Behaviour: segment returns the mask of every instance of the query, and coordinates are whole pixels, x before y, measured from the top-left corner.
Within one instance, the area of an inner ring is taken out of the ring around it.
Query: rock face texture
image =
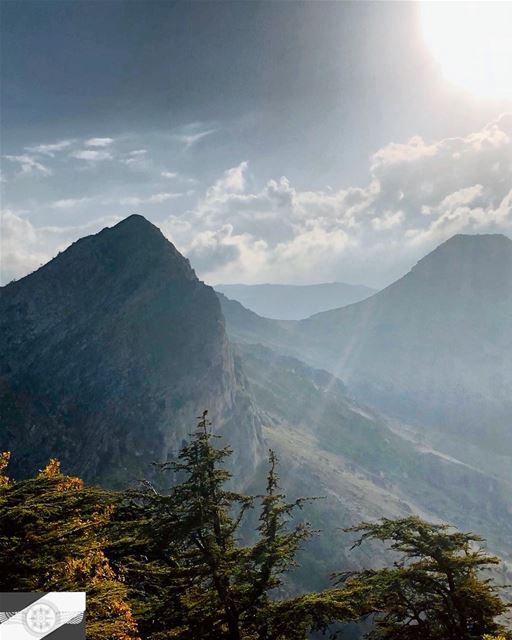
[[[310,506],[304,516],[325,533],[305,550],[292,585],[327,586],[332,569],[359,568],[379,562],[379,551],[369,557],[348,551],[349,540],[340,543],[340,529],[360,521],[417,513],[431,519],[439,518],[484,534],[493,548],[509,561],[512,557],[510,457],[501,456],[502,474],[496,473],[498,456],[489,454],[488,468],[482,469],[484,437],[479,448],[477,462],[460,460],[407,433],[352,398],[350,388],[376,393],[384,383],[394,407],[405,411],[413,385],[438,401],[454,374],[472,402],[479,392],[495,397],[503,389],[486,378],[494,370],[506,386],[510,369],[509,314],[509,240],[490,237],[488,251],[481,252],[486,240],[454,239],[426,258],[402,280],[364,302],[298,322],[264,319],[200,282],[189,264],[153,225],[140,216],[131,216],[116,226],[80,240],[35,273],[0,289],[0,450],[12,450],[13,464],[8,471],[18,477],[31,475],[52,457],[60,458],[65,472],[77,473],[90,482],[119,488],[151,474],[151,462],[171,459],[196,424],[196,417],[207,407],[215,427],[232,449],[236,489],[259,494],[265,482],[267,447],[278,452],[283,487],[291,498],[306,495],[325,497]],[[221,304],[230,323],[233,346],[227,340]],[[301,360],[326,364],[331,372],[315,369]],[[333,375],[341,367],[350,387]],[[456,440],[457,458],[468,431]]]
[[[133,216],[97,234],[80,240],[39,270],[0,289],[0,448],[13,451],[13,473],[23,477],[44,465],[50,456],[59,457],[65,470],[81,474],[84,478],[112,486],[124,485],[147,473],[150,462],[168,460],[194,427],[197,415],[207,408],[216,427],[229,434],[229,441],[243,458],[234,462],[253,465],[259,458],[260,439],[258,418],[245,387],[243,373],[236,367],[226,335],[223,317],[215,291],[198,280],[192,268],[160,231],[141,216]]]

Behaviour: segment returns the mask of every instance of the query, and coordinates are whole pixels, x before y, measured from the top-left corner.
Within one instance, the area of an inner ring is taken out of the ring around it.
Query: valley
[[[498,265],[504,275],[512,268],[512,242],[505,239],[454,239],[429,256],[401,280],[364,301],[296,322],[265,319],[200,282],[189,264],[151,223],[135,215],[114,227],[81,240],[37,272],[2,289],[1,447],[12,451],[16,475],[22,477],[43,466],[50,457],[59,457],[65,470],[110,487],[128,486],[151,474],[151,463],[171,460],[192,429],[196,415],[207,407],[215,429],[234,450],[232,465],[235,486],[253,491],[263,481],[267,448],[277,451],[282,486],[290,496],[318,496],[304,514],[322,534],[309,543],[292,578],[293,589],[329,584],[331,566],[355,568],[379,564],[381,556],[352,551],[340,530],[366,520],[414,515],[482,533],[504,560],[512,562],[512,501],[509,446],[508,387],[512,378],[507,317],[511,306],[510,281],[505,275],[488,286]],[[456,251],[457,273],[451,274],[446,251]]]

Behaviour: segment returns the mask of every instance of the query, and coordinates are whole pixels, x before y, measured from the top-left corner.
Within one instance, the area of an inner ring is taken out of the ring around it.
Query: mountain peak
[[[127,231],[157,234],[163,235],[157,226],[155,225],[142,215],[134,213],[123,219],[112,227],[106,228],[117,232],[121,231]]]
[[[411,271],[412,275],[437,278],[442,281],[452,280],[460,285],[470,282],[494,289],[495,285],[502,284],[508,287],[512,276],[512,240],[502,234],[457,234],[447,240],[419,261]]]
[[[464,234],[460,233],[453,236],[437,247],[439,248],[445,246],[449,247],[456,246],[466,246],[464,247],[499,245],[512,247],[512,240],[505,235],[500,233],[490,234]]]
[[[125,218],[115,226],[121,225],[132,224],[138,224],[154,226],[150,221],[141,214],[133,213]]]
[[[150,461],[166,461],[188,435],[200,410],[208,408],[218,427],[230,431],[230,442],[248,437],[240,453],[246,467],[254,450],[246,445],[259,446],[256,415],[245,392],[245,380],[235,363],[226,335],[220,304],[212,288],[199,281],[189,263],[152,223],[134,214],[112,227],[81,239],[36,272],[4,288],[0,296],[0,404],[10,411],[1,415],[8,428],[0,430],[0,450],[12,450],[20,461],[14,473],[22,476],[32,466],[39,469],[53,455],[60,457],[64,467],[114,486],[146,473]]]
[[[143,216],[138,214],[132,214],[111,227],[106,227],[98,233],[80,239],[76,244],[80,243],[100,241],[113,242],[119,241],[124,242],[129,242],[131,248],[148,246],[147,243],[151,243],[153,249],[160,248],[167,248],[171,247],[174,252],[178,253],[174,246],[167,240],[158,227],[152,223]]]
[[[439,245],[430,253],[425,256],[420,262],[429,258],[429,257],[443,253],[457,251],[469,252],[476,251],[487,252],[491,250],[501,249],[505,251],[512,251],[512,240],[503,234],[456,234]]]
[[[20,283],[29,280],[39,287],[44,282],[50,283],[57,278],[61,284],[66,283],[71,287],[101,288],[107,283],[111,288],[119,280],[137,282],[141,283],[149,278],[161,281],[171,279],[198,280],[189,262],[162,233],[157,227],[141,215],[133,214],[111,227],[107,227],[97,233],[79,239],[45,265],[30,275],[6,287],[17,289]]]

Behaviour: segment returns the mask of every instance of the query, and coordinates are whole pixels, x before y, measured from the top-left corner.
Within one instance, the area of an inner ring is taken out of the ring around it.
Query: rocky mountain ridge
[[[368,557],[349,552],[338,530],[364,519],[403,516],[414,512],[430,519],[447,520],[463,528],[472,528],[487,536],[493,549],[512,561],[511,494],[505,480],[403,434],[386,417],[353,398],[350,375],[346,384],[334,374],[340,353],[339,325],[348,327],[346,317],[361,320],[361,308],[379,312],[380,297],[388,314],[399,302],[386,303],[388,293],[382,292],[363,302],[300,322],[270,320],[261,317],[200,282],[189,264],[152,224],[135,215],[111,228],[81,240],[36,272],[0,290],[0,448],[13,450],[14,475],[27,476],[54,456],[62,460],[64,471],[81,474],[87,480],[117,487],[147,476],[151,461],[167,461],[186,440],[198,414],[207,407],[216,428],[234,450],[233,465],[236,486],[258,494],[264,481],[266,449],[270,446],[278,452],[283,487],[290,496],[315,495],[325,498],[313,503],[305,516],[326,533],[309,544],[294,580],[295,585],[327,584],[331,567],[354,568],[378,563],[379,551]],[[377,326],[385,316],[367,312],[362,328]],[[404,277],[410,292],[414,292],[417,278]],[[376,353],[376,372],[386,360]],[[332,365],[330,372],[317,365],[323,360]],[[412,319],[409,306],[396,307]],[[231,339],[226,336],[225,314]]]
[[[260,439],[257,413],[251,402],[242,372],[237,370],[226,334],[220,306],[213,290],[199,281],[190,265],[156,227],[140,216],[131,216],[114,227],[82,239],[33,274],[0,289],[0,397],[1,415],[0,446],[12,450],[17,473],[27,474],[45,464],[49,457],[59,456],[65,469],[113,486],[129,482],[145,472],[150,461],[164,462],[183,443],[201,410],[207,407],[218,428],[228,433],[231,441],[246,456],[245,465],[259,460]]]

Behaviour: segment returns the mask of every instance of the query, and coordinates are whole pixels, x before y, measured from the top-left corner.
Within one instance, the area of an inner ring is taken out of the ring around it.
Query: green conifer
[[[34,478],[14,483],[3,473],[10,457],[7,453],[0,456],[0,591],[30,591],[34,592],[65,591],[87,591],[86,631],[88,640],[136,640],[138,635],[135,621],[127,601],[127,589],[113,570],[105,553],[106,535],[116,496],[101,489],[85,486],[79,478],[62,475],[58,460],[53,460]]]
[[[348,531],[363,532],[356,545],[371,540],[386,542],[398,556],[392,568],[340,576],[347,586],[368,588],[380,614],[376,620],[376,627],[369,637],[384,640],[479,640],[486,634],[504,634],[508,638],[512,636],[495,620],[509,608],[489,578],[482,575],[483,570],[499,564],[499,559],[488,554],[481,546],[482,539],[477,535],[451,530],[448,525],[428,523],[414,516],[398,520],[384,519],[376,524],[364,523]]]
[[[184,640],[305,640],[311,630],[325,628],[330,622],[349,620],[360,615],[360,603],[364,601],[358,590],[335,589],[281,600],[276,590],[282,583],[283,575],[294,563],[297,550],[313,533],[308,523],[291,524],[292,515],[305,503],[303,498],[288,503],[279,489],[275,454],[270,452],[266,491],[262,496],[252,497],[228,489],[230,473],[222,466],[232,451],[227,447],[217,448],[212,444],[217,437],[211,432],[205,411],[189,443],[181,451],[176,461],[165,466],[175,472],[179,482],[164,496],[147,483],[144,492],[135,494],[131,509],[139,509],[140,533],[132,537],[132,546],[136,548],[135,540],[147,540],[144,556],[160,587],[160,600],[153,611],[146,610],[139,619],[142,631],[156,622],[151,640],[175,637]],[[260,498],[261,510],[255,544],[242,544],[240,529],[244,517]],[[136,598],[155,590],[155,582],[142,577],[143,586],[135,584]]]

